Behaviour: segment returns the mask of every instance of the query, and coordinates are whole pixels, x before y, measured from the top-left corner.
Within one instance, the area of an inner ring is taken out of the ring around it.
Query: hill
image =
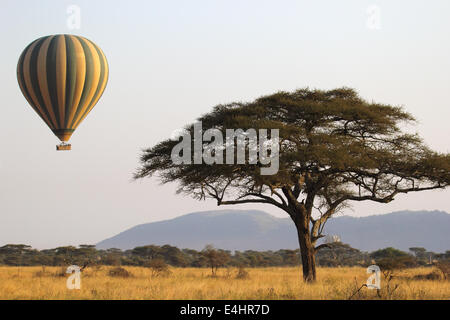
[[[219,248],[230,250],[264,250],[297,249],[298,245],[295,228],[290,218],[277,218],[263,211],[255,210],[220,210],[190,213],[173,219],[138,225],[108,239],[102,241],[97,244],[97,248],[103,249],[110,248],[130,249],[140,245],[154,244],[159,245],[168,244],[182,248],[202,249],[206,244],[212,244]],[[330,219],[325,228],[325,234],[339,235],[343,242],[364,251],[370,251],[390,246],[407,251],[409,247],[422,247],[437,252],[443,252],[450,249],[450,214],[440,211],[400,211],[387,214],[364,217],[355,217],[343,216]]]

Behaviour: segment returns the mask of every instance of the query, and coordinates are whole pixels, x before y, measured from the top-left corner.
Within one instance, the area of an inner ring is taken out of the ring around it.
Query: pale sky
[[[230,0],[226,1],[59,1],[0,0],[0,32],[2,36],[0,55],[0,85],[2,98],[0,124],[0,244],[23,243],[39,248],[95,243],[137,224],[167,219],[195,211],[218,209],[214,201],[200,202],[175,194],[175,185],[160,186],[157,180],[131,181],[132,173],[137,168],[140,149],[153,145],[218,104],[236,101],[250,101],[261,95],[304,87],[327,89],[345,86],[354,87],[365,99],[403,106],[420,121],[415,128],[434,151],[449,152],[450,84],[450,1],[299,1]],[[109,82],[101,100],[73,135],[71,152],[55,152],[55,146],[59,141],[31,108],[21,93],[16,80],[16,66],[20,53],[32,41],[40,36],[67,33],[85,36],[101,47],[108,59],[110,70]],[[450,190],[402,195],[390,205],[359,203],[344,214],[363,216],[407,209],[450,210]],[[67,7],[77,5],[81,10],[81,29],[69,29]],[[219,208],[259,208],[278,216],[286,216],[272,206],[241,206]]]

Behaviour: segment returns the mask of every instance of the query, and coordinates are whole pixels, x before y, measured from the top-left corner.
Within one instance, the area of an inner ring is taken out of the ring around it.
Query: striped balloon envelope
[[[107,60],[101,49],[91,41],[81,36],[69,35],[53,35],[40,38],[29,44],[20,56],[17,68],[17,77],[21,91],[30,105],[54,133],[63,143],[58,150],[70,149],[70,145],[65,144],[70,138],[74,131],[94,107],[100,98],[107,84],[109,70]]]

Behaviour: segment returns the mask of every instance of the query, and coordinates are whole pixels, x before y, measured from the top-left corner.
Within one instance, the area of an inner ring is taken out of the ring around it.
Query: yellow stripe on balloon
[[[94,69],[93,71],[91,87],[83,104],[83,105],[78,107],[80,111],[71,129],[76,129],[80,122],[83,115],[87,110],[95,93],[99,83],[101,67],[100,62],[100,58],[94,46],[90,42],[85,39],[80,37],[88,47],[90,52],[92,56],[93,61],[92,65]]]
[[[98,93],[93,99],[90,105],[89,109],[82,117],[79,122],[80,123],[81,123],[95,106],[101,97],[103,93],[108,81],[109,71],[108,64],[106,58],[106,57],[101,49],[97,47],[99,50],[101,54],[101,58],[103,61],[104,69],[104,73],[105,73],[101,84],[99,84],[99,89]]]
[[[75,36],[69,36],[73,43],[76,57],[76,84],[72,104],[68,110],[69,114],[68,119],[66,126],[72,123],[74,117],[83,91],[86,73],[86,64],[84,51],[82,46],[79,40]],[[69,129],[74,129],[73,127]]]

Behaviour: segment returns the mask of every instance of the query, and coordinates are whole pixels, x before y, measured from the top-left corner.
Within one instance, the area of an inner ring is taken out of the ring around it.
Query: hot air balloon
[[[100,98],[106,86],[108,78],[108,64],[105,56],[101,49],[91,41],[81,36],[69,35],[64,34],[47,36],[38,39],[29,44],[20,56],[17,68],[17,76],[20,88],[27,101],[41,118],[61,141],[62,143],[57,146],[57,150],[71,150],[71,145],[66,143],[70,138],[74,131],[94,107]]]

